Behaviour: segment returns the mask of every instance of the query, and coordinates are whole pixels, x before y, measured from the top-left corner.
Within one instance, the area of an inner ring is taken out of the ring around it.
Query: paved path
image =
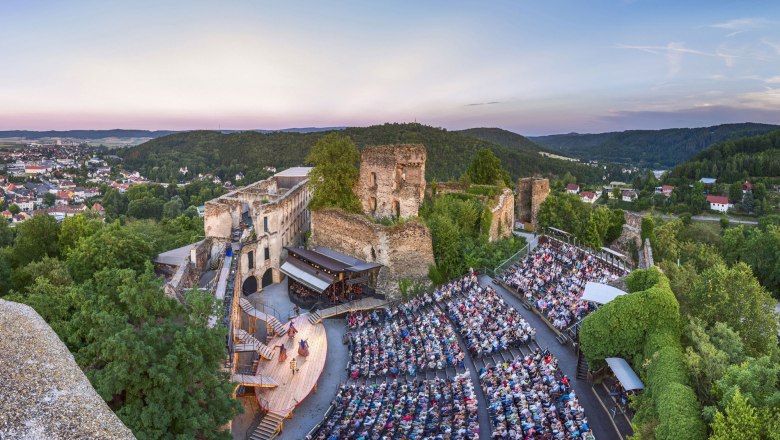
[[[532,311],[525,309],[518,298],[501,286],[492,283],[492,278],[482,275],[479,280],[481,285],[493,287],[507,303],[517,309],[524,318],[537,330],[536,341],[542,349],[547,348],[559,361],[559,367],[569,378],[579,400],[584,409],[593,433],[598,440],[603,440],[619,438],[610,421],[610,416],[606,413],[592,390],[591,384],[586,381],[576,379],[577,356],[569,345],[563,346],[556,340],[555,333],[544,323],[542,319]]]

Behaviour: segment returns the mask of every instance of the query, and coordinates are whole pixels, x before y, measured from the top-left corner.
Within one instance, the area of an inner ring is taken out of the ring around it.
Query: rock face
[[[419,221],[410,221],[390,226],[386,226],[376,223],[361,215],[349,214],[337,209],[322,209],[312,212],[312,226],[311,245],[316,246],[324,246],[369,262],[376,262],[384,265],[380,272],[377,282],[377,290],[392,297],[398,294],[398,280],[405,279],[427,281],[428,267],[434,263],[431,234],[427,227]]]
[[[399,145],[369,146],[361,152],[360,176],[354,190],[360,201],[365,214],[374,218],[407,218],[416,216],[423,199],[426,187],[425,174],[426,148],[419,144],[403,144]]]
[[[92,387],[89,381],[77,365],[72,355],[55,333],[35,311],[28,306],[0,299],[0,439],[48,440],[85,439],[134,439],[132,432],[124,425]]]
[[[517,219],[525,223],[531,223],[535,230],[538,225],[537,220],[537,216],[540,206],[550,193],[549,179],[529,177],[530,178],[520,178],[517,182],[517,200],[516,204],[517,214]]]

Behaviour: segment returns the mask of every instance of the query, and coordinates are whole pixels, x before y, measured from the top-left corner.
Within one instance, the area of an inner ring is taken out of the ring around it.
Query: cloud
[[[683,43],[679,42],[669,42],[666,46],[646,45],[634,45],[618,44],[617,47],[623,49],[637,50],[653,54],[665,55],[666,57],[669,70],[669,76],[673,76],[680,72],[682,65],[682,60],[685,55],[694,55],[710,57],[721,56],[718,54],[713,54],[685,47]]]
[[[773,49],[779,56],[780,54],[780,43],[771,41],[767,39],[762,39],[761,42],[766,45]]]
[[[501,103],[501,101],[489,101],[491,102],[472,103],[467,104],[464,106],[468,107],[473,106],[477,106],[492,105]]]
[[[765,82],[771,84],[780,84],[780,75],[779,75],[764,79]]]
[[[709,25],[708,27],[713,28],[731,31],[726,37],[730,37],[749,31],[762,28],[768,25],[769,23],[766,19],[760,18],[741,18],[739,19],[735,19],[724,22]]]

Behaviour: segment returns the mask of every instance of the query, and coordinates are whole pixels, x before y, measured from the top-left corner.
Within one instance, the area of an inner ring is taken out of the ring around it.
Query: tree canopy
[[[361,205],[353,190],[359,176],[357,165],[360,155],[354,143],[347,137],[332,133],[320,139],[312,149],[307,158],[307,162],[314,166],[309,175],[309,184],[312,196],[309,205],[312,210],[329,207],[339,208],[349,212],[358,213],[362,211]]]

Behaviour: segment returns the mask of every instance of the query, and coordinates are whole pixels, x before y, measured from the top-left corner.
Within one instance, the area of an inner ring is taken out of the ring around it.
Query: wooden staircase
[[[242,329],[236,329],[236,335],[241,343],[235,344],[235,350],[240,352],[243,351],[256,351],[263,359],[272,359],[274,355],[274,352],[272,348],[261,342],[244,330]]]
[[[322,317],[320,316],[318,312],[313,312],[308,315],[308,320],[312,325],[316,325],[316,324],[321,322],[322,321]]]
[[[248,300],[243,297],[239,299],[239,305],[247,314],[265,322],[269,324],[274,331],[275,334],[279,336],[286,334],[287,330],[277,318],[260,310],[256,309],[254,305]]]
[[[239,374],[233,374],[230,380],[244,386],[260,388],[276,388],[279,384],[276,380],[269,376],[261,375]]]
[[[284,417],[269,411],[263,418],[259,424],[249,437],[250,440],[271,440],[276,438],[281,431],[282,423]]]

